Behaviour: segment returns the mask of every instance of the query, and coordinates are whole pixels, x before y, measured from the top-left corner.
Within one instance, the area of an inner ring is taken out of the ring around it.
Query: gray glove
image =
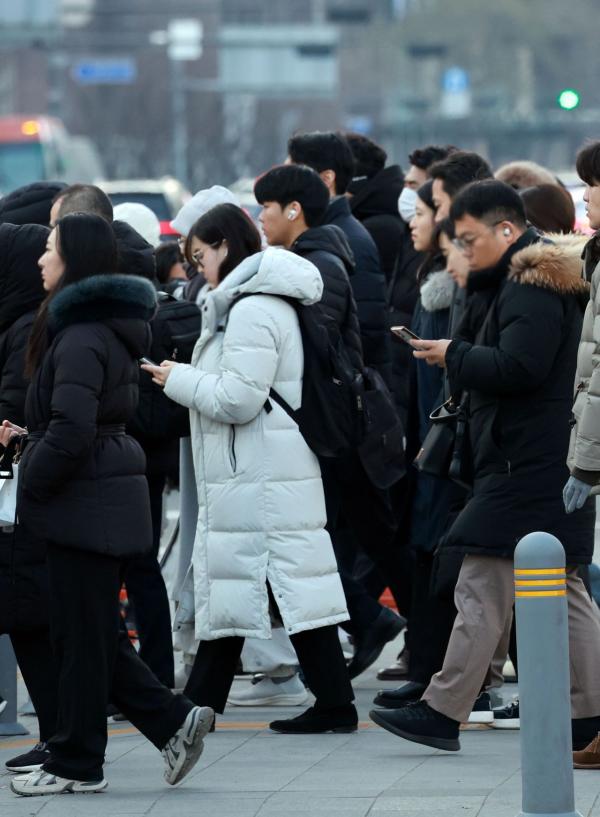
[[[572,476],[571,476],[567,482],[563,490],[563,497],[566,513],[570,513],[577,509],[581,509],[587,500],[591,492],[593,486],[586,483]]]

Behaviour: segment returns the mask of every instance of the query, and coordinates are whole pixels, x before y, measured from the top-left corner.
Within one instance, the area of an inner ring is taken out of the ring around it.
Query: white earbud
[[[509,237],[511,235],[511,231],[510,228],[506,227],[503,230],[503,234],[505,237]]]
[[[297,215],[297,211],[296,210],[292,208],[289,212],[288,214],[288,218],[289,220],[293,220],[296,216]]]

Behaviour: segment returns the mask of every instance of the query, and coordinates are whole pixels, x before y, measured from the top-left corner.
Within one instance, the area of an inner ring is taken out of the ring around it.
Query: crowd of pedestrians
[[[535,163],[517,160],[494,171],[483,157],[455,146],[422,145],[409,154],[406,174],[373,140],[355,133],[317,132],[291,136],[285,162],[259,175],[254,190],[261,212],[255,224],[232,192],[217,184],[192,196],[171,223],[180,240],[161,243],[158,220],[145,206],[127,202],[115,208],[99,187],[39,181],[0,198],[0,466],[19,481],[13,522],[0,529],[0,632],[8,634],[39,721],[40,743],[6,763],[19,796],[102,791],[108,714],[129,719],[163,754],[166,782],[177,785],[193,767],[225,706],[306,706],[298,716],[271,721],[272,731],[290,734],[353,732],[359,727],[351,680],[373,665],[387,643],[404,634],[404,648],[377,677],[403,683],[377,692],[371,720],[398,737],[439,749],[458,751],[461,722],[519,728],[518,700],[494,711],[490,691],[501,683],[508,654],[518,674],[513,618],[513,553],[520,538],[537,529],[557,535],[566,551],[574,764],[599,769],[600,697],[600,614],[589,591],[600,461],[600,243],[600,141],[583,146],[577,157],[592,236],[576,234],[574,202],[558,177]],[[169,596],[159,561],[165,485],[179,486],[180,512],[175,577]],[[125,588],[140,648],[133,646],[119,605]],[[255,676],[242,693],[231,686],[239,671]],[[182,669],[175,673],[174,648],[182,655]],[[396,610],[380,601],[387,587]]]

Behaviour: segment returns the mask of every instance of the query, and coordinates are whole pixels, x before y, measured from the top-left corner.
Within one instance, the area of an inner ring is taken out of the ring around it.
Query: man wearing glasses
[[[473,183],[460,192],[449,208],[457,243],[469,261],[469,287],[473,293],[454,340],[412,341],[415,357],[447,369],[452,394],[458,400],[468,394],[467,414],[473,481],[472,495],[442,541],[442,547],[465,554],[454,596],[458,612],[441,671],[434,675],[420,702],[395,710],[373,710],[371,719],[393,733],[411,741],[450,751],[459,750],[459,724],[465,722],[481,689],[491,661],[512,612],[514,597],[513,555],[517,542],[531,531],[544,530],[557,536],[566,550],[571,655],[573,748],[583,748],[600,730],[600,692],[596,680],[600,657],[600,620],[574,565],[590,563],[593,551],[594,505],[589,503],[567,515],[561,495],[569,474],[566,466],[576,359],[587,285],[582,278],[578,247],[544,241],[534,229],[527,229],[523,205],[517,192],[501,182],[491,180]]]

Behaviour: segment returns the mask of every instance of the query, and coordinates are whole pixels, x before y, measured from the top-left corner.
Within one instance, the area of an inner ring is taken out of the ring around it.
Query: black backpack
[[[354,367],[337,323],[323,312],[318,305],[305,306],[295,299],[279,296],[293,306],[298,316],[304,352],[304,369],[301,407],[295,411],[273,388],[265,405],[266,412],[272,411],[271,401],[279,404],[297,424],[301,433],[309,446],[319,458],[338,458],[354,451],[358,454],[373,484],[386,489],[404,475],[404,432],[391,395],[382,378],[373,369],[365,368],[360,371]],[[240,300],[258,293],[246,293],[235,299],[231,307]]]
[[[158,292],[158,311],[150,324],[153,338],[148,357],[159,365],[163,360],[175,360],[182,363],[190,363],[194,346],[200,334],[201,324],[201,311],[195,303],[177,300],[167,293]],[[189,435],[189,410],[169,399],[164,393],[162,388],[152,382],[152,376],[141,369],[140,373],[138,409],[129,429],[133,435],[142,440],[159,441],[166,441]]]

